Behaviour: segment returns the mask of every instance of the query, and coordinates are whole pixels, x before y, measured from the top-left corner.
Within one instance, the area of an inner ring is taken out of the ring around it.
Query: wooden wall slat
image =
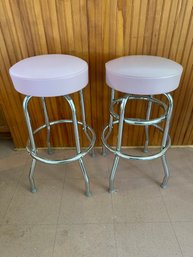
[[[170,133],[174,145],[193,145],[193,139],[193,7],[193,0],[105,0],[101,1],[95,0],[0,0],[0,95],[3,100],[2,106],[16,147],[24,147],[27,139],[27,132],[22,109],[23,96],[17,93],[14,89],[8,73],[9,68],[18,61],[31,56],[43,54],[52,54],[56,53],[71,54],[82,58],[89,63],[89,85],[84,89],[86,108],[87,121],[95,130],[97,137],[97,145],[101,144],[100,136],[103,127],[108,121],[108,110],[110,91],[105,82],[105,62],[119,56],[140,54],[161,56],[169,58],[182,64],[184,69],[180,87],[172,94],[174,99],[174,109]],[[73,130],[71,126],[56,126],[52,132],[52,143],[56,146],[74,146],[74,140],[72,136]],[[48,111],[51,120],[67,117],[71,116],[70,109],[61,97],[59,98],[47,99]],[[123,145],[142,145],[144,141],[144,128],[127,126],[123,138]],[[34,99],[30,104],[33,126],[37,128],[43,121],[44,117],[39,99]],[[145,103],[132,102],[128,104],[129,109],[126,111],[126,115],[143,117],[147,108]],[[160,135],[155,129],[151,129],[150,134],[152,139],[150,144],[157,145],[160,141]],[[39,146],[45,145],[45,132],[36,137]],[[73,98],[77,107],[77,115],[80,120],[79,95],[75,94]],[[161,112],[158,108],[154,108],[151,116],[156,116]],[[116,144],[116,128],[110,142]],[[80,137],[83,145],[87,144],[81,130]]]

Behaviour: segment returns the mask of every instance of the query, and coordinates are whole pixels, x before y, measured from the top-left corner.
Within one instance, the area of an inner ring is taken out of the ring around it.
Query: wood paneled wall
[[[0,136],[4,134],[5,133],[9,133],[10,130],[9,129],[5,116],[1,106],[1,101],[0,103]]]
[[[70,54],[81,57],[89,63],[90,82],[84,91],[88,123],[94,128],[97,136],[97,145],[101,145],[100,136],[102,129],[108,118],[109,90],[105,83],[104,65],[106,61],[124,55],[139,54],[156,55],[166,57],[176,61],[183,65],[184,71],[180,87],[173,93],[174,101],[174,113],[170,132],[173,145],[184,145],[193,144],[193,26],[193,0],[188,0],[0,0],[0,91],[3,102],[3,107],[10,129],[16,147],[24,147],[26,142],[27,134],[22,108],[23,97],[14,90],[8,74],[8,69],[19,60],[31,56],[52,53],[61,53]],[[74,142],[72,136],[72,128],[67,126],[53,128],[52,142],[57,146],[72,146]],[[51,120],[64,116],[69,117],[71,112],[61,98],[48,99],[48,109]],[[129,127],[125,129],[124,140],[124,145],[142,145],[144,141],[144,134],[141,127]],[[34,99],[30,106],[33,117],[32,121],[35,128],[44,121],[39,99]],[[137,103],[132,103],[127,113],[129,115],[144,115],[146,105]],[[151,130],[152,144],[157,144],[160,137],[155,130]],[[45,144],[41,134],[37,139],[39,145]],[[78,96],[76,93],[74,97],[76,104],[78,104]],[[116,137],[115,133],[111,140],[115,144]],[[85,141],[81,132],[81,141]],[[154,115],[159,111],[154,109]],[[78,117],[80,113],[78,106]]]

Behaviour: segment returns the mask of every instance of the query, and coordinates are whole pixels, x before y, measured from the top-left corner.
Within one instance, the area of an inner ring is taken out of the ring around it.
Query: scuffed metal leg
[[[112,115],[110,115],[109,124],[109,129],[107,134],[105,138],[106,141],[109,137],[112,131],[113,125],[113,119]],[[107,152],[105,147],[103,144],[102,149],[102,155],[105,156],[107,155]]]
[[[118,134],[117,141],[116,152],[120,152],[121,148],[122,138],[123,127],[124,121],[125,108],[128,98],[126,97],[127,98],[123,98],[120,106],[119,123]],[[114,161],[113,164],[109,181],[109,192],[113,192],[115,191],[114,186],[114,179],[118,164],[119,160],[120,157],[115,153]]]
[[[34,177],[33,176],[36,164],[36,160],[34,159],[32,159],[32,162],[29,174],[29,179],[31,187],[31,192],[33,193],[37,192],[37,189],[35,185]]]
[[[161,157],[164,171],[164,176],[163,181],[160,186],[164,189],[167,187],[168,179],[169,181],[170,173],[168,167],[166,155],[164,155]]]
[[[29,115],[28,108],[28,103],[31,98],[31,96],[26,96],[23,102],[23,107],[26,123],[28,130],[29,138],[31,147],[31,151],[36,154],[36,147],[34,139],[33,132]],[[34,178],[33,176],[35,168],[36,162],[35,158],[34,160],[33,158],[32,161],[31,168],[29,174],[29,179],[31,187],[31,192],[33,192],[33,193],[37,191],[35,184]]]
[[[46,106],[45,98],[44,97],[40,98],[42,99],[42,104],[44,112],[45,122],[47,130],[47,140],[48,154],[51,154],[52,152],[50,142],[50,131],[51,129],[49,120]]]
[[[145,126],[145,134],[146,138],[145,142],[144,151],[146,154],[148,151],[149,137],[149,126]],[[152,103],[149,99],[148,106],[146,116],[146,120],[149,120],[150,119],[152,104]],[[151,99],[151,95],[149,98]]]
[[[168,138],[168,134],[170,125],[171,115],[172,117],[173,104],[173,100],[170,94],[165,94],[169,102],[166,118],[165,130],[164,131],[162,142],[162,149],[165,148]],[[170,172],[169,171],[167,161],[165,153],[161,158],[162,158],[162,163],[164,171],[164,177],[162,182],[160,186],[163,188],[166,188],[167,186],[168,181],[170,176]]]
[[[107,134],[105,138],[105,141],[108,140],[109,137],[112,131],[113,127],[113,117],[110,113],[109,124],[109,129]],[[110,107],[112,103],[115,96],[115,90],[113,89],[112,88],[111,92]],[[106,149],[104,145],[102,145],[102,155],[105,156],[107,155],[107,153]]]
[[[85,194],[87,197],[91,196],[90,185],[89,179],[84,163],[82,158],[79,159],[79,164],[82,172],[85,183],[85,187],[86,189]]]
[[[115,175],[119,161],[120,157],[116,155],[114,158],[114,160],[111,173],[109,179],[109,192],[111,193],[116,191],[114,187],[114,181]]]
[[[83,92],[81,89],[79,93],[80,95],[80,100],[81,110],[82,116],[83,128],[84,132],[90,143],[91,143],[92,140],[89,134],[88,135],[86,120],[85,114],[84,99]],[[93,147],[90,152],[92,157],[95,157],[95,152]]]
[[[71,109],[72,113],[72,119],[74,127],[74,133],[76,146],[76,150],[77,154],[81,153],[80,144],[78,128],[78,124],[76,114],[76,109],[73,101],[70,96],[66,95],[68,96],[64,96],[64,97],[67,101]],[[91,195],[90,188],[90,184],[88,175],[82,159],[81,157],[79,160],[80,167],[83,175],[83,176],[85,183],[86,189],[86,193],[85,191],[86,196],[90,196]]]

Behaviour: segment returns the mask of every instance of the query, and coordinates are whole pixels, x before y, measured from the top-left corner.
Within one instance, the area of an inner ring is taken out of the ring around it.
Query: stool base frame
[[[93,148],[96,140],[95,134],[91,127],[86,124],[84,102],[83,91],[79,91],[80,99],[81,112],[82,116],[82,121],[77,121],[76,110],[74,103],[71,97],[68,95],[63,96],[69,105],[72,113],[72,120],[59,120],[50,122],[48,116],[45,99],[44,97],[41,98],[44,114],[45,120],[45,124],[33,131],[28,110],[28,104],[32,96],[26,96],[23,102],[23,107],[24,113],[29,135],[29,138],[27,146],[27,150],[30,154],[32,158],[32,162],[29,174],[29,179],[32,193],[37,191],[34,179],[34,172],[36,164],[36,160],[48,164],[63,164],[75,161],[79,162],[80,167],[83,177],[85,184],[85,193],[87,197],[91,195],[89,178],[83,161],[83,157],[90,152],[94,157],[94,152]],[[63,123],[72,123],[74,128],[74,132],[76,148],[76,155],[70,158],[61,160],[52,160],[44,158],[38,156],[37,150],[34,138],[34,134],[38,133],[41,130],[45,128],[47,129],[47,141],[48,151],[49,155],[52,152],[50,142],[50,136],[51,126],[56,124],[60,124]],[[82,126],[84,132],[90,143],[90,145],[83,151],[81,150],[79,136],[78,125]]]
[[[170,175],[167,162],[166,156],[166,152],[172,143],[168,134],[170,123],[173,107],[173,101],[171,95],[168,93],[163,95],[168,99],[168,105],[150,95],[148,96],[134,95],[126,94],[121,98],[115,99],[115,91],[113,88],[111,92],[110,113],[110,117],[108,125],[104,128],[101,139],[102,139],[103,147],[102,152],[105,157],[107,148],[110,151],[115,155],[111,172],[109,180],[109,192],[113,192],[116,191],[114,187],[114,180],[120,157],[131,160],[152,160],[157,158],[161,158],[163,166],[164,173],[164,177],[162,182],[160,186],[163,188],[167,187],[168,180]],[[126,124],[144,126],[146,138],[145,142],[144,151],[146,153],[148,152],[149,136],[149,126],[151,125],[155,127],[160,130],[163,134],[161,147],[159,152],[155,154],[151,155],[143,156],[135,156],[126,154],[121,151],[122,135],[123,131],[123,127],[126,122]],[[148,101],[148,106],[146,115],[146,119],[125,118],[125,110],[127,102],[132,99],[144,100]],[[115,124],[118,124],[118,131],[116,148],[112,148],[107,142],[110,135]],[[152,106],[152,102],[158,105],[164,109],[164,114],[159,117],[154,119],[150,119]],[[114,104],[120,104],[119,114],[114,112]],[[164,129],[157,124],[165,120],[165,125]]]

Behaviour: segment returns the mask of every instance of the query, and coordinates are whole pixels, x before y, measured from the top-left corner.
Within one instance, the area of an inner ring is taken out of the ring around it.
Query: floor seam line
[[[174,228],[172,222],[171,218],[170,217],[168,209],[163,196],[161,192],[160,191],[162,199],[162,200],[166,210],[167,214],[169,218],[170,224],[175,237],[179,247],[182,257],[184,257],[184,255],[179,241]],[[165,189],[161,189],[159,190],[163,190]]]
[[[10,200],[7,208],[4,215],[3,216],[2,221],[3,219],[3,223],[0,225],[7,225],[9,224],[5,223],[5,219],[10,207],[12,202],[14,198],[14,197],[18,191],[19,189],[19,184],[22,179],[24,174],[24,170],[27,163],[27,159],[24,165],[23,170],[22,170],[17,182],[15,188],[14,192]]]
[[[66,169],[65,167],[65,172],[64,179],[62,187],[62,191],[60,199],[60,205],[59,207],[57,220],[56,224],[56,228],[54,240],[53,244],[52,257],[54,257],[54,253],[56,241],[56,238],[58,229],[59,221],[60,213],[62,204],[62,200],[64,192],[64,187],[66,179]]]

